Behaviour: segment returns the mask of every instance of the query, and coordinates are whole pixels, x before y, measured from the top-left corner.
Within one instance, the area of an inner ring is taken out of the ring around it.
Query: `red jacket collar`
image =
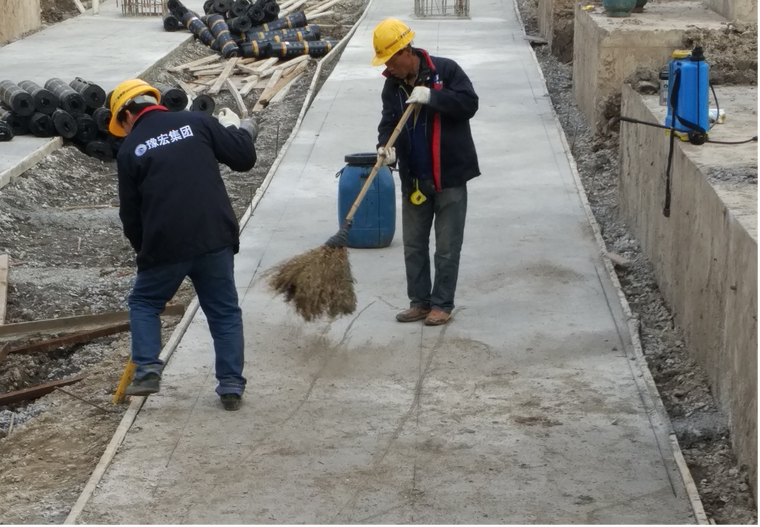
[[[133,125],[133,129],[141,118],[141,117],[150,112],[155,111],[169,111],[166,107],[159,105],[153,105],[145,108],[138,114]]]

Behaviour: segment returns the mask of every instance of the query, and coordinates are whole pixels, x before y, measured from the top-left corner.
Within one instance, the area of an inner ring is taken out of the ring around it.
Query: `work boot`
[[[449,320],[451,316],[450,314],[443,311],[436,309],[432,309],[429,313],[425,319],[424,324],[428,326],[436,326],[445,325]]]
[[[430,313],[430,309],[425,308],[416,306],[412,306],[396,315],[396,320],[403,323],[418,321],[423,319]]]
[[[235,394],[224,394],[220,396],[220,398],[222,403],[225,410],[230,411],[236,411],[241,407],[242,401],[241,395]]]
[[[125,394],[129,396],[145,396],[160,392],[160,376],[155,373],[149,373],[140,380],[134,379],[126,389]]]

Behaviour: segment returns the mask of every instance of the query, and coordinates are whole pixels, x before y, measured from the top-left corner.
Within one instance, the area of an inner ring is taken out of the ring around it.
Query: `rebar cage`
[[[415,0],[415,15],[418,17],[435,17],[458,18],[470,18],[470,0]]]
[[[122,8],[122,14],[125,16],[163,16],[165,12],[164,0],[117,0],[117,2],[121,2]]]

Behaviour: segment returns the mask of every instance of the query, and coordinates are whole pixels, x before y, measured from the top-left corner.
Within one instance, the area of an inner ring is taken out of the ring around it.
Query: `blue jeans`
[[[159,314],[164,310],[165,304],[175,295],[186,275],[192,281],[201,307],[207,318],[214,345],[216,359],[215,368],[218,385],[215,391],[220,395],[232,393],[242,395],[247,381],[242,375],[244,363],[244,344],[242,316],[234,281],[234,255],[231,246],[204,254],[186,262],[161,265],[138,272],[132,291],[128,299],[132,342],[132,362],[137,365],[135,379],[141,379],[150,373],[162,374],[163,362],[158,358],[161,350],[161,324]]]
[[[467,190],[466,186],[443,189],[439,192],[425,192],[427,199],[424,203],[417,205],[411,203],[406,192],[402,203],[403,237],[408,296],[412,307],[433,308],[449,313],[453,310],[467,207]],[[435,225],[435,238],[436,244],[434,258],[435,274],[434,281],[431,287],[431,273],[429,244],[431,227]]]

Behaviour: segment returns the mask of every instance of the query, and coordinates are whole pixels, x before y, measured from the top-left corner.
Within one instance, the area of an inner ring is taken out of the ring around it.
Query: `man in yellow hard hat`
[[[126,391],[127,395],[145,396],[158,392],[163,362],[158,358],[161,348],[161,325],[159,315],[187,276],[191,279],[210,328],[216,357],[217,392],[225,409],[238,410],[246,383],[243,376],[244,348],[242,318],[233,276],[233,257],[239,247],[239,227],[219,170],[220,161],[236,171],[249,171],[256,162],[255,141],[258,129],[252,121],[241,121],[231,110],[223,109],[216,120],[202,112],[168,112],[160,103],[160,92],[141,79],[130,79],[116,87],[108,99],[112,117],[108,128],[112,134],[125,138],[117,157],[120,216],[125,234],[136,252],[137,276],[128,300],[132,343],[131,361],[136,364],[135,378]]]
[[[414,32],[401,20],[387,18],[375,28],[373,36],[375,55],[371,63],[376,66],[385,65],[385,83],[382,93],[382,117],[378,129],[378,153],[387,165],[398,164],[402,188],[402,224],[407,286],[410,307],[397,315],[396,319],[401,322],[424,320],[426,325],[436,326],[448,323],[453,309],[467,207],[467,181],[481,174],[469,122],[478,110],[478,97],[469,78],[458,64],[450,59],[431,56],[423,49],[413,47]],[[421,106],[407,122],[395,145],[386,151],[384,147],[408,104],[415,103]],[[435,277],[431,280],[429,241],[433,224],[436,244],[434,259]]]

